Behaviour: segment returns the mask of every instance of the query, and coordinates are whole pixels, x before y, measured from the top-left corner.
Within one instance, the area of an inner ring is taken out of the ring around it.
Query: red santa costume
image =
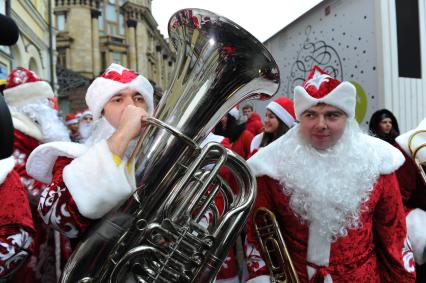
[[[81,138],[79,131],[79,118],[77,118],[75,114],[69,113],[65,118],[65,125],[67,126],[69,130],[69,134],[72,142],[80,142]]]
[[[348,82],[338,82],[317,67],[313,69],[303,87],[295,87],[295,112],[298,119],[305,110],[321,102],[338,108],[347,114],[346,127],[342,135],[336,144],[324,150],[316,150],[300,133],[300,124],[293,127],[289,132],[260,151],[247,162],[257,177],[258,185],[258,194],[255,207],[266,207],[275,213],[282,233],[297,273],[301,282],[415,282],[414,260],[405,226],[405,216],[397,181],[394,172],[404,161],[402,154],[388,143],[362,133],[354,118],[356,98],[356,89]],[[269,278],[267,268],[261,256],[251,217],[248,226],[247,251],[250,282],[268,282]]]
[[[92,134],[84,144],[69,142],[54,142],[41,145],[29,156],[27,167],[29,174],[41,181],[50,184],[42,193],[38,209],[41,216],[45,223],[52,226],[68,237],[73,238],[79,237],[94,220],[101,218],[114,207],[127,199],[136,190],[133,168],[128,167],[127,161],[133,151],[136,141],[130,144],[122,160],[117,160],[118,156],[113,155],[109,148],[106,140],[116,131],[101,113],[105,105],[111,97],[126,89],[132,89],[142,94],[147,105],[149,114],[153,114],[153,88],[146,78],[116,64],[112,64],[103,75],[95,79],[88,89],[86,96],[86,102],[95,120],[95,124]]]
[[[33,72],[23,68],[13,70],[10,74],[4,94],[5,99],[10,108],[15,131],[14,150],[13,154],[16,160],[15,168],[26,191],[31,205],[32,213],[36,234],[34,240],[34,252],[26,265],[21,268],[20,272],[14,275],[13,282],[55,282],[60,274],[61,252],[69,251],[69,245],[60,240],[60,235],[45,225],[37,213],[37,206],[41,191],[45,187],[43,183],[36,181],[28,175],[25,166],[28,155],[41,143],[56,140],[69,140],[66,128],[58,117],[56,111],[51,106],[49,99],[53,97],[53,92],[49,84],[39,79]],[[63,249],[60,250],[61,242]]]
[[[409,238],[412,244],[416,262],[419,265],[424,265],[426,261],[426,204],[423,190],[425,190],[425,185],[412,158],[413,158],[413,152],[417,150],[415,157],[420,163],[424,163],[426,160],[426,150],[422,147],[426,140],[426,136],[424,132],[426,128],[426,119],[424,119],[417,128],[401,135],[395,139],[407,157],[405,167],[407,168],[405,174],[399,178],[407,177],[402,182],[402,186],[406,187],[405,193],[406,202],[408,207],[407,222],[407,227]],[[407,182],[407,180],[411,180],[411,182]],[[409,143],[410,137],[412,137],[410,142]]]
[[[294,105],[293,101],[288,98],[283,96],[269,103],[266,107],[266,109],[270,110],[274,115],[290,129],[296,124],[295,117],[294,109]],[[257,152],[260,149],[264,134],[263,132],[254,137],[251,143],[250,148],[251,156]]]
[[[14,170],[15,160],[11,155],[13,151],[13,129],[11,116],[7,106],[2,96],[0,96],[0,193],[0,282],[8,281],[19,269],[25,262],[33,251],[33,246],[34,230],[30,207],[25,190],[21,183],[19,176]]]

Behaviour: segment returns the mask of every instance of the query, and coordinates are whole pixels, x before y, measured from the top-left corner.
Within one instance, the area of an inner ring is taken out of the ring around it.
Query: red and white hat
[[[66,125],[70,125],[77,124],[79,122],[78,118],[73,114],[72,113],[68,114],[65,118],[65,123]]]
[[[294,109],[294,102],[290,99],[286,97],[283,96],[269,103],[266,107],[268,109],[274,113],[277,117],[289,127],[292,127],[295,123],[295,118],[296,120]]]
[[[356,98],[356,89],[351,83],[346,81],[342,82],[330,76],[317,66],[314,66],[311,71],[303,86],[296,86],[294,90],[294,95],[295,113],[298,120],[302,113],[311,107],[321,103],[329,104],[342,110],[351,118],[353,118],[355,114]]]
[[[52,89],[50,85],[46,82],[41,80],[35,73],[27,69],[23,68],[19,68],[11,71],[9,75],[8,81],[6,87],[3,92],[5,100],[9,106],[13,106],[18,107],[26,104],[41,98],[54,98],[54,94]]]
[[[235,118],[237,120],[239,119],[240,113],[238,108],[237,107],[233,107],[229,112],[229,114]]]
[[[148,107],[147,112],[152,115],[154,110],[153,97],[154,90],[151,84],[144,76],[136,74],[136,73],[120,65],[113,63],[105,70],[104,74],[94,80],[87,90],[86,97],[86,103],[93,114],[95,120],[100,118],[102,110],[109,99],[124,89],[132,89],[143,95],[145,101]]]

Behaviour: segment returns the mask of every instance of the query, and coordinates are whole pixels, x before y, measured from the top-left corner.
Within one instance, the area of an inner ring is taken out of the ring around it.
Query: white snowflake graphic
[[[306,82],[305,87],[314,86],[315,86],[318,90],[323,82],[328,82],[331,77],[332,76],[330,76],[326,74],[322,74],[317,70],[316,70],[313,75],[312,79]]]

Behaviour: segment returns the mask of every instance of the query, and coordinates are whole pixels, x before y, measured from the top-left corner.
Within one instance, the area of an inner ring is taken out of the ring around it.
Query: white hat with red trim
[[[286,97],[283,96],[269,103],[269,104],[265,107],[274,113],[277,117],[289,127],[291,127],[295,124],[295,120],[294,103],[292,100]]]
[[[136,91],[142,95],[148,107],[147,112],[152,115],[154,110],[153,97],[154,90],[152,85],[150,83],[144,76],[136,74],[136,73],[120,65],[113,63],[105,70],[104,74],[94,80],[92,84],[89,87],[86,94],[86,103],[93,114],[95,120],[100,118],[102,110],[109,99],[124,89],[131,89]]]
[[[317,66],[314,66],[311,71],[303,86],[296,86],[294,90],[294,95],[295,113],[298,120],[302,113],[311,107],[321,103],[327,104],[338,108],[342,110],[351,118],[355,117],[356,95],[356,89],[351,83],[346,81],[342,82],[330,76]]]

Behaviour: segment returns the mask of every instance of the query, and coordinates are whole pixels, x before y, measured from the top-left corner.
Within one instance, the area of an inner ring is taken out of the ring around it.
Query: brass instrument
[[[144,130],[134,153],[137,190],[128,200],[100,220],[80,243],[65,268],[60,282],[127,282],[209,282],[213,281],[227,253],[239,234],[254,203],[256,192],[255,179],[243,160],[217,143],[210,143],[201,149],[199,145],[228,111],[242,100],[252,97],[271,97],[279,88],[279,71],[274,59],[260,42],[243,29],[231,21],[208,11],[197,9],[185,9],[174,14],[169,22],[169,37],[177,52],[176,66],[171,84],[162,97],[153,117],[148,119],[148,125]],[[224,167],[229,169],[237,186],[231,188],[217,173]],[[205,225],[200,224],[203,216],[210,211],[214,218]],[[215,201],[220,196],[224,203],[223,210],[217,209]]]
[[[422,177],[425,184],[426,184],[426,175],[424,170],[423,165],[426,161],[426,160],[420,160],[417,156],[418,152],[422,149],[426,147],[426,143],[423,143],[414,148],[413,141],[417,135],[421,134],[422,133],[426,133],[426,130],[415,130],[410,136],[408,140],[408,146],[410,153]]]
[[[262,251],[261,251],[264,259],[269,269],[272,282],[293,283],[299,283],[299,280],[291,259],[274,213],[263,207],[256,209],[253,215],[253,221]]]

